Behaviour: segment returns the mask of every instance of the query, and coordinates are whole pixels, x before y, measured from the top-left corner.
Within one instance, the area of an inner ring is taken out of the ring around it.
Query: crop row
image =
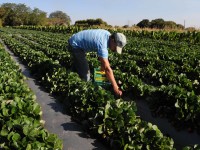
[[[199,100],[200,98],[199,94],[200,88],[199,84],[200,80],[200,63],[199,59],[200,55],[198,45],[192,45],[185,42],[180,43],[168,41],[145,39],[128,37],[128,43],[124,51],[123,55],[111,54],[110,55],[111,64],[115,72],[117,80],[121,80],[121,87],[127,95],[131,95],[130,100],[134,97],[148,99],[153,111],[157,113],[168,117],[173,123],[177,125],[177,128],[190,128],[198,130],[200,125],[199,120],[200,112],[199,108],[200,104]],[[54,34],[40,34],[21,31],[24,38],[15,35],[15,39],[19,40],[30,46],[32,48],[43,52],[54,60],[58,60],[61,65],[70,68],[70,54],[66,51],[61,51],[59,49],[54,49],[50,43],[53,40],[47,41],[50,39],[54,39]],[[91,69],[100,65],[95,54],[89,54],[88,57]],[[63,41],[65,36],[67,41],[68,35],[59,35]],[[67,47],[65,43],[59,43],[63,47]],[[38,40],[39,38],[42,43],[37,45]],[[45,36],[49,38],[44,38]],[[32,41],[37,43],[30,42]]]
[[[142,93],[143,98],[148,98],[148,101],[151,105],[155,111],[163,115],[166,115],[176,120],[176,124],[180,125],[180,127],[185,125],[198,130],[199,128],[200,122],[199,118],[200,112],[199,108],[200,104],[199,88],[200,76],[200,69],[199,60],[200,56],[199,49],[195,45],[191,47],[191,46],[186,43],[183,44],[183,48],[179,45],[175,51],[171,45],[168,46],[166,45],[163,47],[160,42],[154,40],[154,44],[148,42],[147,43],[148,39],[135,41],[131,42],[131,37],[129,41],[131,43],[126,46],[126,53],[120,56],[115,56],[111,57],[112,61],[112,65],[115,66],[124,73],[126,72],[127,74],[123,81],[124,84],[123,87],[127,87],[126,90],[131,88],[130,80],[131,81],[130,77],[136,76],[140,80],[136,80],[133,82],[141,83]],[[149,47],[145,46],[149,44]],[[128,54],[132,52],[132,55]]]
[[[62,143],[55,134],[50,134],[44,129],[43,124],[45,122],[41,120],[41,109],[38,103],[36,103],[36,97],[33,93],[29,88],[25,82],[25,78],[22,74],[19,68],[11,58],[9,54],[5,52],[5,50],[0,43],[0,149],[43,149],[62,149]]]
[[[199,101],[199,96],[195,94],[198,92],[199,71],[198,65],[193,65],[199,63],[197,59],[193,56],[199,57],[196,45],[191,46],[184,42],[181,44],[184,46],[178,45],[178,46],[174,43],[170,43],[162,41],[154,41],[147,39],[143,40],[141,39],[137,39],[129,38],[129,43],[126,47],[124,55],[119,56],[115,54],[110,56],[111,61],[112,65],[115,70],[116,78],[122,82],[121,86],[125,94],[131,93],[131,99],[136,96],[146,98],[150,102],[153,110],[158,113],[166,116],[175,119],[175,124],[183,126],[188,126],[193,128],[198,129],[199,123],[199,111],[198,107]],[[45,45],[43,50],[48,49],[51,45],[49,41],[43,36],[36,35],[37,39],[43,40],[43,45],[39,45],[37,50],[42,51],[39,47]],[[94,67],[98,67],[99,63],[96,59],[96,54],[89,54],[88,57],[90,61],[91,68]],[[13,36],[18,40],[23,41],[21,42],[27,41],[26,45],[31,45],[36,45],[37,41],[31,42],[34,38],[29,38],[30,40],[26,40],[17,36]],[[62,91],[62,89],[57,87],[55,84],[58,81],[53,81],[54,83],[52,86],[51,90],[58,91]],[[191,69],[186,72],[181,74],[183,67],[186,63]],[[30,34],[27,36],[23,33],[23,37],[34,37],[36,34]],[[173,54],[172,50],[174,46],[179,54]],[[53,38],[53,34],[43,34],[48,36],[48,39]],[[69,66],[65,66],[68,68],[70,67],[70,58],[69,58],[67,63]],[[193,70],[194,74],[190,76],[187,74],[191,73],[191,70]],[[47,56],[52,58],[51,54]],[[189,57],[190,61],[186,61]],[[164,82],[164,79],[168,81]],[[196,91],[194,94],[193,90]],[[147,44],[149,46],[147,49]],[[196,79],[198,81],[195,83]],[[35,48],[31,46],[33,49]]]
[[[98,86],[93,85],[92,83],[88,82],[81,81],[77,74],[71,72],[65,68],[61,66],[58,62],[53,60],[49,58],[41,51],[36,51],[14,39],[10,36],[3,34],[2,33],[1,37],[7,46],[26,63],[30,67],[31,71],[35,73],[38,79],[41,79],[41,83],[50,91],[55,94],[62,96],[63,101],[68,104],[66,106],[70,111],[72,116],[77,120],[87,125],[90,133],[102,138],[110,144],[115,149],[119,148],[130,149],[173,149],[173,140],[163,135],[157,127],[156,125],[153,125],[142,120],[135,115],[136,110],[135,101],[125,101],[122,99],[116,99],[112,94],[112,93],[105,90]],[[43,68],[42,72],[36,68]]]
[[[122,32],[129,36],[134,37],[149,38],[155,40],[163,40],[180,42],[184,41],[191,44],[196,44],[196,43],[200,44],[200,32],[196,31],[191,32],[189,31],[185,32],[169,31],[159,31],[135,30],[130,30],[114,29],[115,32]],[[47,27],[43,26],[19,26],[14,28],[19,29],[24,29],[41,31],[57,33],[64,33],[64,34],[68,33],[72,34],[85,29],[89,29],[78,26],[70,26],[66,27],[62,26],[51,26]],[[113,32],[113,29],[108,28],[109,31]]]

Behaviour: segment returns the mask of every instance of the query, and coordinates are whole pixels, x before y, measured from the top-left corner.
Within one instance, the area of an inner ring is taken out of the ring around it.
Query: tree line
[[[108,26],[107,22],[104,21],[100,18],[96,18],[98,19],[93,19],[79,20],[75,22],[75,25],[82,26],[94,26],[95,25],[100,26],[104,25],[102,26]]]
[[[37,8],[32,9],[24,4],[7,3],[3,3],[5,4],[0,5],[0,26],[11,26],[30,25],[62,25],[64,24],[69,25],[71,21],[70,17],[65,13],[61,11],[57,11],[50,13],[50,14],[47,18],[47,13]]]
[[[165,29],[167,28],[172,29],[184,29],[184,26],[180,24],[176,24],[175,22],[171,21],[164,21],[163,19],[159,18],[160,19],[155,19],[151,21],[147,20],[149,19],[144,19],[137,24],[138,27],[143,28],[150,28]]]
[[[43,26],[50,25],[70,25],[71,21],[71,18],[65,13],[61,11],[57,11],[53,12],[48,16],[47,17],[47,13],[37,8],[32,9],[24,4],[7,3],[3,3],[5,4],[0,5],[0,26],[10,26],[31,25],[35,25],[35,26],[39,25]],[[148,28],[167,29],[165,28],[172,29],[184,29],[184,26],[180,24],[176,24],[175,22],[171,21],[164,21],[164,20],[160,18],[150,21],[148,19],[144,19],[137,24],[136,26],[142,28]],[[97,18],[97,19],[77,20],[74,25],[87,27],[92,26],[108,26],[110,27],[112,25],[108,25],[107,22],[103,21],[101,18]],[[128,25],[126,25],[122,27],[128,27]]]

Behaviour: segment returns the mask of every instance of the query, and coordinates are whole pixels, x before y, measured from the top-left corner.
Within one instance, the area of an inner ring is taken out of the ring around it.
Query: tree
[[[173,29],[175,29],[177,26],[175,22],[171,21],[165,21],[164,26],[164,28]]]
[[[46,20],[46,13],[42,11],[41,11],[37,8],[36,8],[33,10],[31,10],[31,8],[26,6],[25,4],[5,3],[1,5],[0,10],[0,19],[2,23],[3,26],[10,26],[27,25],[43,25]]]
[[[1,19],[5,17],[6,12],[5,8],[1,7],[0,8],[0,17]]]
[[[165,26],[165,21],[163,19],[159,18],[159,19],[152,20],[151,23],[150,27],[152,28],[163,29]]]
[[[138,27],[143,28],[150,28],[165,29],[163,28],[168,29],[184,29],[184,26],[180,24],[177,24],[173,21],[164,21],[164,20],[160,18],[158,19],[157,19],[150,21],[148,19],[144,19],[137,24]]]
[[[54,12],[49,15],[50,21],[52,21],[52,23],[56,25],[60,25],[65,24],[70,25],[71,20],[69,16],[65,13],[61,11],[56,11]]]
[[[22,4],[18,4],[15,9],[14,12],[15,12],[15,16],[16,20],[15,21],[15,25],[28,25],[29,19],[29,15],[31,11],[30,7],[25,6],[27,5]]]
[[[16,4],[12,3],[4,3],[6,4],[2,4],[1,7],[1,12],[3,12],[1,15],[1,20],[2,18],[3,25],[9,25],[7,26],[12,25],[14,24],[14,20],[15,16],[14,10],[16,6]]]
[[[6,11],[4,8],[0,7],[0,27],[4,26],[3,25],[3,22],[5,18],[4,18]]]
[[[29,24],[32,25],[45,25],[46,23],[46,18],[47,20],[46,16],[46,12],[42,11],[37,8],[33,8],[35,9],[30,13],[29,18]]]
[[[177,28],[180,29],[184,29],[184,26],[180,24],[177,24]]]
[[[128,28],[130,26],[128,25],[124,25],[123,28]]]
[[[79,20],[75,22],[75,25],[84,26],[92,26],[96,25],[98,26],[105,25],[105,26],[109,25],[100,18],[96,18],[98,19],[91,19],[83,20]]]
[[[12,26],[19,25],[27,24],[28,22],[28,16],[31,9],[29,7],[25,7],[27,6],[23,4],[5,3],[0,7],[0,15],[1,13],[0,17],[2,20],[4,25],[8,25]]]
[[[150,21],[148,19],[144,19],[138,23],[137,26],[141,28],[146,28],[150,27]]]
[[[0,19],[0,27],[2,27],[3,23],[2,19]]]
[[[107,22],[103,21],[101,18],[97,18],[96,20],[96,24],[99,25],[106,25],[107,26],[108,25]]]

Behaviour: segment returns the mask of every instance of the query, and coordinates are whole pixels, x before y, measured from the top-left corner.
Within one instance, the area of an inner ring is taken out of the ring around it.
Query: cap
[[[116,49],[117,53],[121,54],[122,53],[122,49],[126,44],[126,38],[124,34],[120,33],[115,33],[115,40],[117,44],[117,45]]]

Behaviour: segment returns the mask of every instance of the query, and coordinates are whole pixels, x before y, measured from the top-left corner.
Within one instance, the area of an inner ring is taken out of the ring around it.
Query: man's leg
[[[80,78],[86,81],[89,81],[90,79],[90,72],[88,63],[86,59],[86,55],[84,51],[82,50],[75,50],[75,53],[74,50],[72,54],[73,56],[73,60],[74,60],[73,64],[76,72],[79,74]]]

